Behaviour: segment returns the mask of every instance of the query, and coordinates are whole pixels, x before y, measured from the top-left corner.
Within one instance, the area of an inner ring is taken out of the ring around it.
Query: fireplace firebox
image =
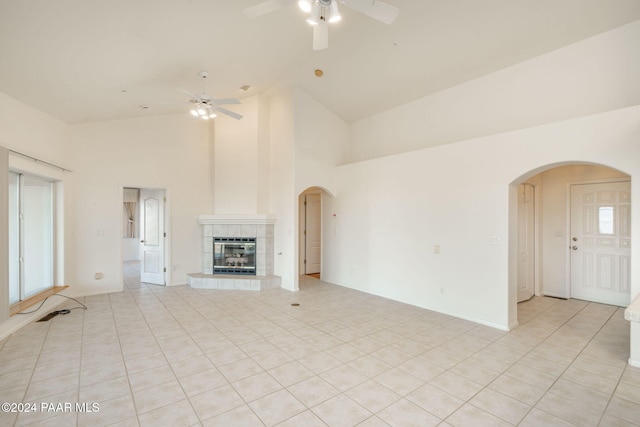
[[[213,274],[220,274],[256,275],[256,238],[226,237],[221,238],[214,238],[213,263]]]

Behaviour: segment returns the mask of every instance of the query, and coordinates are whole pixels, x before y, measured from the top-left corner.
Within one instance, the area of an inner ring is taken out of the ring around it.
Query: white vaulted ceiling
[[[241,11],[263,0],[0,0],[0,92],[69,123],[186,112],[187,98],[178,89],[200,93],[199,70],[210,71],[205,91],[216,98],[241,97],[267,92],[281,86],[294,83],[344,119],[351,122],[631,22],[640,19],[640,0],[386,0],[400,9],[400,15],[392,25],[386,25],[342,7],[343,20],[330,28],[328,50],[312,51],[312,32],[295,3],[256,19],[248,19]],[[324,70],[323,78],[314,77],[315,68]],[[247,93],[238,89],[244,84],[253,86]],[[144,104],[151,106],[146,111],[139,107]]]

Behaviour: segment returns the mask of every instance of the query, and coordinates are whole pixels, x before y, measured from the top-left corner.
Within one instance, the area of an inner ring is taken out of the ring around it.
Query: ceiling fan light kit
[[[217,117],[217,113],[219,112],[238,120],[243,118],[243,116],[239,114],[219,106],[221,105],[230,104],[240,104],[240,101],[234,98],[224,99],[214,99],[204,93],[204,81],[208,76],[208,72],[202,71],[198,74],[202,79],[202,95],[196,95],[183,90],[182,91],[191,97],[190,103],[194,104],[190,111],[191,115],[204,120],[208,120]]]
[[[341,21],[342,17],[340,12],[338,3],[374,19],[387,24],[391,24],[397,18],[399,11],[397,7],[383,2],[379,0],[297,0],[298,7],[304,12],[310,15],[306,19],[309,24],[313,27],[313,50],[320,50],[328,48],[328,24]],[[252,19],[275,11],[294,1],[292,0],[267,0],[263,2],[248,8],[244,8],[244,14]]]

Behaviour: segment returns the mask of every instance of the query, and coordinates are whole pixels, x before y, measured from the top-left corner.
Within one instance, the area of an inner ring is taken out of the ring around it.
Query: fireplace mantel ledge
[[[203,214],[198,216],[197,220],[200,225],[241,225],[248,224],[246,225],[259,224],[275,224],[276,220],[274,215],[262,214]]]

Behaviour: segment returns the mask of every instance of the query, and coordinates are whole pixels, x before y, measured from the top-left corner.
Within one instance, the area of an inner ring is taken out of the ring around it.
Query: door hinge
[[[168,237],[167,236],[166,232],[162,233],[164,234],[164,237]]]
[[[305,199],[304,204],[306,206],[307,206],[307,202]]]
[[[308,263],[307,262],[306,258],[304,261],[304,264]]]
[[[165,266],[164,270],[165,274],[167,270]]]

